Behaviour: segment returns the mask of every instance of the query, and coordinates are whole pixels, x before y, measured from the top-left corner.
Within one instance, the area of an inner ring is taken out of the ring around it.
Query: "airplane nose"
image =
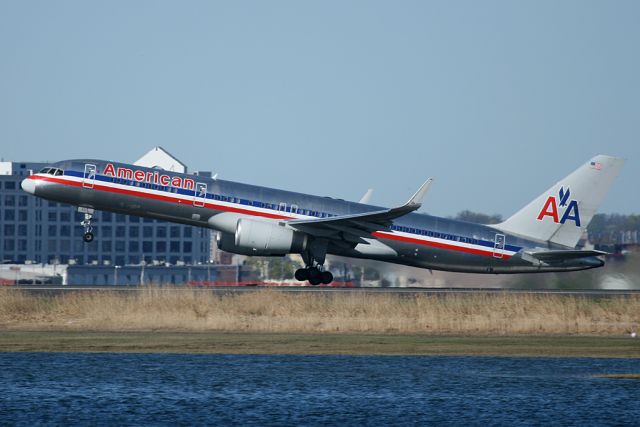
[[[25,179],[21,181],[21,188],[26,192],[31,194],[35,194],[36,185],[36,181],[32,179],[28,178]]]

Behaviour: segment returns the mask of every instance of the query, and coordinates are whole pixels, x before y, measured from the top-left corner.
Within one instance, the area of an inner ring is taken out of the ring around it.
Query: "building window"
[[[110,226],[102,226],[101,229],[101,233],[103,237],[111,237],[112,235],[112,227]]]
[[[15,196],[11,195],[7,195],[6,197],[5,195],[5,206],[15,206]]]
[[[48,212],[48,220],[49,222],[53,222],[57,221],[57,212],[53,211],[49,211],[51,212]]]
[[[57,229],[56,225],[49,225],[48,228],[48,234],[49,236],[53,236],[57,235]]]
[[[49,252],[53,252],[57,251],[57,241],[53,239],[49,239],[51,240],[48,240],[48,244],[47,249]]]
[[[126,216],[122,214],[116,214],[116,222],[121,223],[127,222],[126,221]]]
[[[125,241],[119,240],[115,242],[115,248],[116,252],[124,252],[125,250]]]
[[[143,246],[142,246],[144,254],[145,253],[149,253],[153,252],[153,242],[149,241],[143,241]]]
[[[28,211],[26,210],[20,210],[18,214],[18,217],[19,221],[27,221],[28,219]]]
[[[125,226],[116,226],[116,237],[125,237],[126,233],[125,232]]]
[[[71,216],[70,212],[66,211],[64,211],[60,213],[60,221],[65,222],[70,222],[71,218]]]
[[[139,249],[139,242],[137,241],[129,241],[129,251],[132,252],[137,252]]]
[[[184,227],[184,237],[187,238],[191,238],[192,236],[192,232],[193,228],[189,226],[185,226],[187,227]]]
[[[16,188],[16,182],[14,181],[6,181],[5,184],[5,189],[8,190],[15,190]]]
[[[160,241],[156,242],[156,252],[166,252],[166,242],[164,241]]]
[[[184,241],[186,242],[183,242],[183,252],[188,253],[192,252],[192,242],[188,241]]]
[[[102,221],[105,222],[111,222],[112,220],[112,213],[110,212],[102,212]]]
[[[179,238],[180,236],[180,227],[178,226],[171,226],[170,229],[170,237],[173,238]]]
[[[139,237],[139,226],[130,226],[129,231],[129,237],[135,238]]]
[[[71,235],[71,229],[69,225],[61,225],[60,228],[60,235],[64,237],[70,237]]]
[[[70,240],[66,239],[60,241],[60,251],[64,253],[69,253],[71,249],[71,245]]]
[[[170,244],[170,252],[180,252],[180,242],[178,241],[171,241]]]
[[[145,238],[149,238],[153,237],[153,227],[151,226],[144,226],[143,229],[143,237]]]
[[[156,229],[156,237],[159,238],[166,238],[167,234],[167,227],[165,226],[158,226]]]
[[[12,209],[7,209],[5,210],[4,219],[7,221],[11,221],[15,220],[15,211]]]
[[[13,251],[15,247],[15,240],[11,239],[12,240],[5,240],[3,246],[5,251]]]
[[[18,236],[27,236],[27,225],[25,224],[19,224],[18,227]]]
[[[28,205],[28,201],[27,196],[19,196],[18,203],[18,205],[23,207]]]
[[[15,225],[11,224],[5,224],[4,227],[4,236],[8,237],[12,237],[15,233]]]
[[[50,208],[54,208],[58,206],[58,204],[56,202],[50,201],[49,200],[48,205]]]
[[[112,241],[110,240],[102,240],[102,251],[105,252],[111,252],[112,248]]]

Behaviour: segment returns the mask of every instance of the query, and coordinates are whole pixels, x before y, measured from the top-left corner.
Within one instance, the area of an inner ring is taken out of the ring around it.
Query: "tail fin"
[[[620,171],[624,163],[624,159],[603,155],[599,155],[584,164],[568,176],[557,183],[533,201],[502,223],[494,226],[503,231],[534,239],[558,244],[574,248],[602,201],[613,181]]]

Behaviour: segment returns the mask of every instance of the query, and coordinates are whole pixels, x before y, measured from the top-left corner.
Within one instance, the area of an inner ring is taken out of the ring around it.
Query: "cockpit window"
[[[52,175],[57,176],[62,176],[64,173],[62,169],[47,167],[48,168],[43,168],[39,173]]]

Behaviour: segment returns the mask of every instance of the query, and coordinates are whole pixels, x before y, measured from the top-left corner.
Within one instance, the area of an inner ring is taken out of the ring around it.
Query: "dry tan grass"
[[[407,295],[354,293],[288,293],[275,290],[261,290],[254,292],[223,295],[195,290],[156,288],[148,288],[138,292],[85,291],[52,296],[34,295],[10,289],[0,289],[0,330],[62,330],[137,331],[154,330],[177,331],[240,331],[263,332],[321,332],[486,335],[552,334],[557,335],[622,335],[640,326],[640,297],[615,297],[601,299],[556,295],[491,294]]]

